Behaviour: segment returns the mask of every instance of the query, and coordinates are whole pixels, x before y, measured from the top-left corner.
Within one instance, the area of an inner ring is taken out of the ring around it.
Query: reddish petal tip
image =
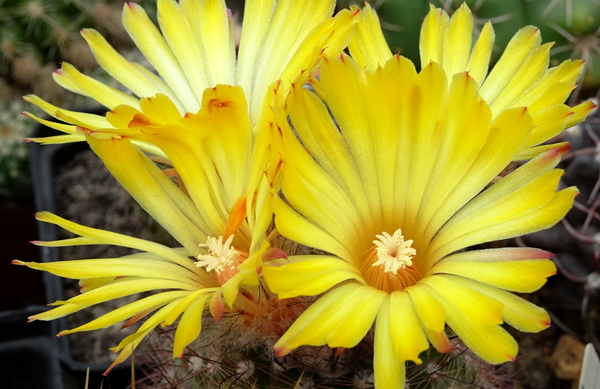
[[[285,346],[282,346],[278,347],[274,347],[274,350],[277,357],[282,357],[290,353],[292,350]]]

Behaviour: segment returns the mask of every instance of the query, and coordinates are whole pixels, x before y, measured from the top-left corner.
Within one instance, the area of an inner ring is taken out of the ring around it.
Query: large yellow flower
[[[61,334],[97,329],[128,319],[127,325],[157,310],[134,334],[125,338],[114,350],[123,350],[113,365],[123,361],[155,326],[171,324],[181,316],[175,337],[173,356],[181,356],[185,347],[200,334],[202,313],[208,300],[212,315],[219,320],[225,308],[222,297],[231,309],[241,283],[255,285],[258,281],[256,270],[269,246],[267,231],[272,218],[270,179],[278,169],[277,163],[269,164],[269,138],[272,97],[286,96],[292,81],[302,83],[318,64],[320,56],[339,53],[347,44],[359,13],[346,10],[331,18],[335,1],[309,0],[247,0],[239,54],[236,60],[232,20],[223,0],[158,0],[159,31],[140,6],[131,3],[124,6],[123,24],[138,47],[153,66],[155,72],[124,59],[95,30],[84,30],[83,34],[100,65],[135,96],[109,87],[82,74],[66,62],[55,74],[56,81],[66,89],[91,97],[109,109],[107,116],[79,113],[58,108],[33,95],[25,98],[65,123],[51,123],[28,114],[36,120],[67,134],[35,140],[46,144],[86,140],[111,172],[133,196],[183,247],[173,248],[118,234],[84,227],[45,212],[37,214],[39,220],[58,225],[80,236],[55,242],[35,242],[44,246],[114,244],[141,250],[140,254],[119,258],[82,260],[43,264],[15,261],[19,264],[71,278],[82,279],[83,294],[66,301],[57,301],[55,309],[33,316],[32,320],[51,320],[108,300],[154,289],[159,292],[109,313],[89,323]]]
[[[514,156],[515,160],[527,160],[556,146],[542,144],[558,134],[564,129],[583,121],[595,106],[593,102],[589,101],[572,108],[563,104],[575,87],[583,69],[584,60],[568,60],[553,68],[548,68],[552,43],[541,44],[542,38],[539,29],[533,26],[527,26],[519,30],[511,40],[493,69],[487,73],[495,37],[492,25],[489,21],[481,30],[477,39],[472,41],[475,34],[473,16],[464,2],[451,17],[443,10],[430,6],[430,11],[422,25],[420,39],[420,60],[422,69],[432,61],[440,64],[449,81],[454,75],[466,71],[476,81],[481,96],[489,106],[494,118],[507,109],[527,106],[534,123],[534,129],[520,151]],[[363,17],[349,46],[352,55],[356,62],[372,71],[387,61],[392,55],[383,37],[376,14],[370,7],[365,7]]]
[[[528,145],[536,127],[529,108],[517,107],[495,113],[479,92],[478,82],[466,72],[458,72],[449,79],[443,66],[430,60],[418,74],[410,60],[396,55],[371,72],[346,55],[323,60],[320,82],[313,81],[320,97],[300,86],[293,89],[288,105],[293,131],[284,121],[279,124],[284,137],[282,198],[275,202],[276,227],[282,235],[301,244],[322,250],[330,255],[305,255],[276,260],[263,266],[262,272],[270,289],[282,298],[323,294],[294,323],[274,346],[279,357],[302,345],[323,345],[346,348],[356,346],[375,323],[374,356],[375,384],[377,388],[404,388],[406,360],[420,363],[419,354],[431,345],[443,353],[452,348],[445,332],[445,323],[479,356],[492,364],[515,359],[518,344],[501,325],[503,321],[524,332],[539,332],[550,324],[548,313],[509,292],[535,292],[556,270],[548,252],[531,248],[515,248],[464,250],[470,247],[547,228],[559,221],[571,207],[577,188],[557,189],[562,171],[554,168],[569,147],[557,146],[539,154],[512,173],[500,178],[500,173]]]

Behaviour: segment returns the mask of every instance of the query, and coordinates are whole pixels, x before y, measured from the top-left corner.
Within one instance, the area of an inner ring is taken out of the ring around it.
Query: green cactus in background
[[[44,0],[0,0],[0,76],[7,85],[24,93],[35,93],[53,103],[64,104],[67,94],[52,81],[51,75],[61,61],[67,61],[83,71],[89,71],[97,66],[92,54],[80,34],[82,28],[94,28],[101,31],[113,46],[122,51],[131,47],[131,42],[120,22],[124,0],[62,0],[58,1]],[[144,0],[149,3],[154,0]]]
[[[4,108],[0,112],[0,199],[14,201],[30,193],[31,186],[27,148],[23,140],[27,136],[30,129],[29,122],[25,116],[18,114],[24,110],[24,103],[18,100],[8,103],[3,103]]]
[[[82,28],[91,27],[101,31],[114,47],[125,53],[133,46],[121,23],[121,14],[125,0],[0,0],[0,198],[15,200],[30,194],[30,179],[27,149],[22,140],[30,134],[32,123],[19,114],[25,108],[21,100],[21,95],[33,93],[54,104],[80,108],[91,101],[67,91],[54,82],[52,74],[60,65],[61,60],[68,62],[95,78],[110,80],[97,64],[90,50],[80,34]],[[143,0],[150,3],[156,0]]]
[[[540,28],[544,42],[554,42],[551,61],[556,64],[568,58],[582,58],[586,60],[582,87],[590,94],[595,94],[600,86],[600,2],[596,0],[433,0],[370,0],[371,5],[377,10],[385,36],[392,50],[405,56],[418,63],[419,54],[418,47],[420,24],[428,12],[430,3],[451,13],[464,2],[471,8],[477,25],[482,25],[489,20],[493,22],[496,38],[492,61],[496,60],[514,34],[524,25],[534,25]],[[340,5],[358,4],[362,2],[358,0],[341,0]]]

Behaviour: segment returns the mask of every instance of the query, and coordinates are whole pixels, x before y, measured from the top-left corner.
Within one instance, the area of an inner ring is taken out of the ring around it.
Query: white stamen
[[[372,264],[372,266],[384,265],[384,272],[391,272],[395,275],[399,269],[403,269],[412,265],[412,256],[416,255],[416,250],[411,247],[413,240],[404,240],[401,229],[397,229],[391,237],[388,232],[383,232],[382,235],[375,235],[379,239],[372,242],[376,245],[377,261]]]
[[[238,253],[231,244],[233,240],[234,235],[230,235],[228,239],[223,244],[223,237],[221,236],[217,239],[213,237],[208,237],[205,244],[199,244],[200,247],[207,249],[208,253],[204,255],[198,255],[197,260],[199,261],[194,264],[198,267],[206,267],[207,271],[215,270],[218,274],[227,268],[232,270],[235,269],[234,260]]]

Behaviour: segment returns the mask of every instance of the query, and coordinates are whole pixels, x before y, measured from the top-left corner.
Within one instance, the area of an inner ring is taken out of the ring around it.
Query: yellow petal
[[[92,149],[103,161],[109,170],[126,190],[133,196],[140,205],[178,241],[192,253],[196,253],[198,249],[198,244],[204,242],[210,230],[194,205],[157,166],[131,144],[127,139],[119,140],[114,139],[106,140],[99,140],[91,136],[87,138]]]
[[[491,105],[514,77],[532,53],[541,44],[541,35],[538,28],[531,26],[526,26],[518,31],[508,44],[503,54],[489,74],[482,86],[481,92],[482,97]]]
[[[101,34],[92,29],[85,29],[80,32],[88,44],[98,64],[114,78],[130,90],[139,97],[149,97],[161,93],[180,104],[175,94],[163,80],[157,77],[149,77],[148,74],[142,71],[135,65],[127,60],[110,45]],[[179,108],[183,111],[183,106]]]
[[[478,95],[476,82],[465,73],[454,75],[448,96],[448,104],[442,112],[446,112],[441,120],[430,125],[435,142],[414,142],[419,145],[414,156],[415,166],[410,177],[418,177],[410,182],[410,187],[414,187],[420,182],[421,190],[410,195],[410,201],[406,217],[408,224],[417,223],[414,236],[421,235],[423,230],[436,228],[430,223],[432,218],[438,218],[454,212],[466,198],[451,202],[447,199],[454,191],[459,190],[471,192],[480,190],[481,183],[470,175],[473,164],[479,157],[487,141],[491,117],[490,110]],[[437,149],[433,155],[427,151],[428,146]],[[427,242],[430,236],[427,232],[423,239]],[[424,107],[422,115],[427,115],[428,109]],[[430,166],[421,172],[421,166]],[[427,163],[427,155],[433,161]],[[427,107],[426,100],[420,103]],[[446,208],[442,213],[440,208]]]
[[[552,43],[548,43],[541,46],[534,50],[522,65],[520,69],[516,72],[503,90],[494,100],[490,107],[495,118],[501,112],[506,109],[515,107],[514,102],[517,99],[530,89],[543,77],[547,70],[549,62],[550,50]]]
[[[445,225],[436,238],[437,244],[442,245],[442,239],[448,241],[443,245],[450,245],[442,250],[446,253],[454,251],[458,246],[467,247],[471,245],[463,242],[467,235],[477,231],[481,231],[492,228],[500,224],[525,215],[545,206],[554,198],[562,172],[562,170],[554,169],[538,175],[523,183],[521,171],[511,174],[479,195],[463,208]],[[449,243],[456,239],[457,241]]]
[[[34,95],[27,95],[22,98],[26,101],[36,105],[49,115],[61,119],[65,117],[75,118],[74,119],[81,123],[85,123],[84,127],[93,129],[110,127],[110,125],[104,116],[89,113],[66,110],[55,106]]]
[[[14,264],[26,266],[38,270],[47,271],[58,276],[73,279],[78,279],[103,277],[139,276],[139,277],[163,279],[189,283],[194,281],[194,273],[178,265],[167,260],[154,259],[152,256],[142,254],[132,258],[125,257],[117,258],[87,259],[68,261],[61,261],[45,263],[15,261]]]
[[[173,347],[173,357],[182,357],[185,347],[199,336],[202,325],[202,316],[206,300],[208,298],[209,294],[204,294],[193,302],[185,309],[177,326]]]
[[[449,262],[442,260],[435,265],[429,272],[431,274],[453,274],[468,278],[500,288],[516,292],[529,293],[536,291],[545,284],[547,277],[556,274],[556,268],[552,261],[546,260],[529,260],[494,262]]]
[[[353,347],[363,338],[372,325],[382,302],[388,294],[369,286],[362,286],[354,283],[350,283],[338,287],[330,291],[314,303],[300,316],[277,342],[274,347],[277,355],[282,356],[287,354],[294,349],[302,345],[327,345],[331,347]]]
[[[481,85],[487,74],[488,69],[493,47],[495,36],[491,22],[488,21],[483,27],[475,44],[471,52],[467,69],[471,77],[476,81],[478,85]]]
[[[349,261],[351,260],[352,256],[344,246],[334,237],[317,225],[303,217],[280,199],[277,196],[274,201],[275,222],[278,230],[282,235],[301,244],[319,249],[331,253]]]
[[[575,125],[583,121],[597,106],[597,104],[590,100],[572,108],[574,114],[566,125],[566,127],[570,127]]]
[[[443,305],[447,315],[448,321],[449,311],[459,311],[463,320],[472,326],[479,327],[485,327],[502,323],[502,318],[500,313],[502,309],[502,304],[495,300],[460,283],[456,277],[445,275],[434,275],[423,278],[420,282],[437,292],[432,296]]]
[[[85,305],[95,304],[134,294],[155,290],[167,290],[171,289],[188,290],[195,290],[199,284],[190,281],[186,282],[167,280],[160,278],[155,278],[121,277],[102,286],[93,289],[85,293],[75,296],[68,300],[68,304]]]
[[[262,269],[262,273],[267,284],[272,291],[277,294],[281,299],[305,295],[306,296],[313,296],[322,293],[332,287],[344,281],[351,280],[356,280],[361,283],[365,283],[357,269],[341,259],[329,256],[315,255],[309,256],[293,256],[289,258],[292,262],[279,266],[270,266],[267,262]]]
[[[449,17],[447,13],[441,9],[436,9],[434,5],[430,4],[430,10],[424,21],[421,28],[419,41],[420,47],[420,51],[421,67],[423,68],[432,61],[441,64],[443,59],[443,50],[444,34],[449,21]]]
[[[368,207],[360,176],[342,135],[332,120],[329,112],[321,100],[314,94],[297,84],[292,91],[289,105],[290,117],[293,123],[294,129],[302,140],[302,144],[319,165],[351,198],[357,209],[364,209]],[[294,136],[285,138],[290,142],[297,143],[297,138]],[[371,219],[367,217],[363,222],[368,224]],[[295,148],[299,152],[306,154],[303,149]],[[295,155],[290,158],[298,158],[301,156]]]
[[[374,378],[377,388],[392,389],[401,388],[405,388],[405,361],[397,359],[392,339],[392,333],[396,329],[390,326],[390,299],[386,298],[382,303],[376,320],[374,344],[374,359],[373,363],[374,369]]]
[[[259,273],[263,263],[263,255],[267,249],[271,247],[269,242],[265,239],[261,240],[257,239],[261,245],[259,249],[251,252],[251,255],[241,264],[237,268],[239,272],[222,285],[221,288],[222,295],[229,307],[233,307],[234,301],[242,285],[257,286],[259,283]]]
[[[470,349],[487,362],[497,364],[514,360],[518,350],[518,346],[515,340],[506,331],[496,324],[480,325],[484,323],[478,321],[472,322],[471,315],[476,308],[467,304],[458,297],[448,290],[441,289],[437,290],[426,285],[429,290],[444,306],[446,310],[446,321],[452,329]],[[474,298],[481,312],[477,314],[482,317],[486,315],[490,318],[499,316],[499,312],[502,308],[502,304],[486,296],[491,305],[484,304],[480,297],[484,295],[479,292],[469,297],[467,296],[476,290],[464,286],[465,290],[472,291],[460,297]],[[453,276],[444,276],[446,282]],[[489,322],[497,322],[496,318]],[[452,302],[446,299],[451,298]],[[461,285],[455,282],[453,284]]]
[[[132,354],[135,349],[147,335],[163,321],[165,317],[176,302],[175,300],[162,308],[152,316],[133,334],[128,336],[120,342],[118,346],[110,349],[116,352],[117,351],[122,350],[119,355],[103,375],[106,375],[117,364],[122,362]]]
[[[228,30],[222,31],[215,31],[215,35],[207,35],[206,44],[201,30],[195,35],[193,30],[209,29],[204,25],[216,24],[209,17],[203,20],[201,12],[196,13],[196,5],[202,3],[212,3],[208,1],[201,2],[197,1],[183,1],[179,4],[173,0],[159,0],[157,4],[158,20],[162,31],[168,44],[180,65],[190,85],[197,101],[201,101],[204,89],[215,86],[218,82],[232,84],[231,77],[217,81],[212,79],[211,64],[207,63],[206,46],[212,46],[222,44],[221,40],[228,37]],[[222,23],[222,14],[220,18],[215,16],[215,22]],[[195,23],[190,26],[189,19],[197,18]],[[227,53],[227,44],[219,51]],[[214,71],[228,71],[227,66],[225,69],[215,68]],[[220,57],[221,53],[217,51],[212,54]],[[216,41],[211,45],[212,40]],[[225,14],[225,23],[227,16]]]
[[[169,86],[173,89],[184,108],[188,112],[197,112],[200,106],[199,102],[196,98],[175,56],[159,31],[149,18],[141,6],[134,3],[129,3],[124,6],[123,17],[123,24],[136,45],[150,62]]]
[[[455,74],[466,71],[471,49],[471,42],[473,26],[473,17],[470,10],[464,2],[453,14],[447,26],[444,35],[443,43],[444,48],[442,58],[442,62],[444,70],[448,79],[452,79]]]
[[[240,46],[238,83],[243,86],[248,95],[252,121],[256,123],[268,86],[281,77],[286,83],[295,79],[303,69],[310,69],[306,65],[306,61],[314,58],[309,66],[314,66],[316,49],[318,55],[321,47],[316,47],[315,42],[322,36],[310,36],[311,32],[331,15],[335,4],[334,0],[282,0],[275,2],[270,1],[266,4],[249,2],[244,14],[249,16],[243,24]],[[266,28],[260,28],[254,32],[248,31],[257,28],[259,22],[267,22]],[[325,34],[331,33],[331,29],[326,29]],[[292,61],[297,64],[288,67]]]
[[[491,286],[467,279],[461,279],[461,281],[470,287],[483,293],[498,301],[504,305],[502,312],[502,316],[506,322],[520,331],[537,333],[549,327],[550,325],[550,317],[545,310],[513,294]]]
[[[360,69],[356,63],[347,57],[343,56],[337,58],[328,58],[322,62],[321,77],[323,81],[321,85],[330,109],[339,125],[351,154],[362,156],[354,159],[363,182],[369,205],[375,209],[370,210],[373,218],[381,218],[379,202],[378,166],[375,155],[384,150],[377,150],[373,142],[371,131],[370,115],[364,107],[369,106],[365,100],[366,92],[366,87],[364,71]]]
[[[134,302],[115,309],[85,324],[74,329],[62,331],[62,334],[93,330],[107,327],[116,324],[150,308],[155,307],[159,307],[169,302],[183,297],[190,293],[186,291],[168,291],[143,298]],[[29,319],[36,320],[53,320],[78,311],[92,305],[81,305],[69,304],[68,302],[60,306],[32,317]]]
[[[382,32],[377,14],[369,4],[365,2],[365,6],[362,11],[362,17],[356,25],[356,29],[348,46],[352,58],[361,66],[373,71],[379,66],[383,66],[392,56],[392,54]]]
[[[418,283],[406,289],[412,301],[414,309],[425,328],[437,333],[440,333],[444,331],[445,323],[445,311],[443,305],[429,294],[422,284]]]
[[[537,113],[532,116],[534,127],[526,141],[521,148],[524,150],[539,145],[561,133],[566,128],[574,113],[567,105],[557,104]]]
[[[36,214],[36,219],[45,222],[55,224],[75,234],[94,239],[96,240],[96,244],[110,244],[127,247],[149,252],[173,261],[174,262],[195,272],[198,270],[189,259],[188,257],[181,255],[174,250],[166,246],[157,243],[120,234],[88,227],[83,226],[67,220],[48,212],[43,211]]]
[[[93,98],[101,104],[111,109],[116,106],[122,104],[137,106],[138,100],[126,93],[105,85],[81,73],[73,66],[66,62],[62,62],[61,68],[53,73],[53,77],[56,82],[64,88],[75,93]]]
[[[350,250],[355,243],[355,239],[358,234],[356,227],[359,223],[359,219],[354,211],[354,206],[343,191],[333,183],[330,177],[324,173],[314,161],[309,160],[310,164],[305,163],[304,167],[301,160],[286,169],[282,188],[286,194],[286,198],[294,208],[298,212],[331,235],[336,237],[340,243]],[[304,174],[299,173],[297,168],[303,168]],[[313,175],[308,175],[311,171]],[[304,153],[305,157],[309,155]]]
[[[427,350],[429,345],[411,301],[411,296],[405,291],[396,291],[391,294],[390,298],[389,327],[392,332],[391,337],[395,351],[395,355],[400,361],[411,360],[419,365],[422,362],[418,355],[423,351]]]
[[[569,60],[562,62],[559,66],[547,70],[544,76],[535,86],[520,97],[515,101],[514,106],[528,106],[532,114],[533,114],[553,104],[562,103],[565,101],[581,74],[583,66],[583,61],[579,60]],[[560,84],[564,85],[562,93],[555,91],[551,94],[548,94],[551,85]],[[549,99],[544,99],[545,95]]]
[[[463,235],[444,245],[435,255],[439,257],[450,252],[455,251],[458,247],[462,248],[485,242],[509,238],[530,233],[548,228],[559,222],[571,208],[575,197],[579,193],[576,187],[571,187],[557,192],[547,204],[524,214],[516,215],[511,219],[497,224],[493,223],[478,230]],[[487,220],[491,223],[492,218]]]

